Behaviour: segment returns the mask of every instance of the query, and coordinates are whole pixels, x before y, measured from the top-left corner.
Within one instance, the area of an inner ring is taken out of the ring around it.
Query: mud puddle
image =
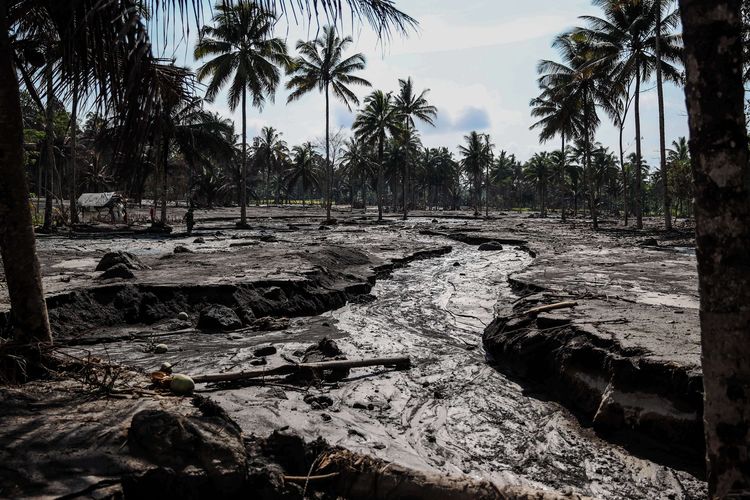
[[[148,345],[124,342],[95,347],[94,353],[150,370],[169,360],[179,372],[194,374],[247,369],[260,362],[255,353],[259,345],[274,344],[278,353],[264,358],[270,367],[298,357],[305,347],[324,336],[333,337],[350,359],[408,353],[414,365],[409,371],[357,369],[342,383],[297,388],[283,383],[228,389],[204,388],[240,424],[246,434],[265,435],[284,426],[310,440],[320,436],[334,444],[413,467],[448,472],[460,472],[491,479],[542,486],[606,498],[702,498],[705,494],[704,484],[688,474],[636,458],[585,429],[561,405],[525,395],[524,389],[487,365],[480,336],[499,308],[509,308],[514,299],[506,277],[531,263],[527,253],[510,249],[497,252],[480,252],[473,246],[455,243],[451,254],[408,264],[374,286],[372,302],[349,305],[318,317],[296,319],[286,331],[257,334],[204,334],[193,330],[163,341],[169,344],[169,353],[160,355],[146,352]]]

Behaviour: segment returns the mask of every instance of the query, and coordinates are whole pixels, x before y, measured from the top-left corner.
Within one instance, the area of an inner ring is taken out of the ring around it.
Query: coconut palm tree
[[[434,120],[437,115],[437,108],[429,104],[427,100],[428,89],[423,90],[418,96],[414,91],[412,78],[408,76],[407,80],[399,79],[399,92],[395,98],[395,106],[400,114],[403,116],[405,130],[411,129],[415,129],[415,119],[434,126]],[[407,186],[410,181],[409,167],[410,163],[408,161],[403,164],[403,182],[402,187],[403,209],[403,219],[406,220],[408,211],[407,192]]]
[[[612,81],[624,84],[634,80],[634,106],[636,137],[636,221],[638,229],[642,228],[642,173],[641,168],[642,156],[640,98],[642,84],[650,79],[656,70],[668,80],[680,83],[682,76],[676,65],[681,61],[682,52],[680,42],[680,35],[673,33],[679,23],[679,14],[676,10],[664,17],[669,2],[657,2],[653,0],[629,1],[595,0],[595,4],[604,9],[604,17],[582,16],[588,26],[580,30],[592,43],[598,55],[612,70]],[[660,125],[663,120],[663,101],[659,113]],[[669,204],[669,196],[665,189],[665,209]],[[666,180],[666,161],[662,165],[662,172]],[[671,226],[668,213],[664,221]],[[661,96],[661,82],[656,82]],[[657,44],[659,56],[657,59]]]
[[[335,26],[325,26],[317,39],[310,41],[299,41],[296,48],[300,52],[300,56],[294,59],[291,66],[292,77],[286,87],[292,90],[286,102],[291,102],[316,89],[324,93],[325,97],[326,141],[326,211],[327,219],[331,218],[333,165],[330,160],[330,135],[329,102],[331,93],[351,111],[352,105],[359,106],[359,99],[350,89],[350,85],[371,86],[368,81],[353,74],[364,69],[366,64],[364,54],[358,53],[345,58],[344,53],[353,40],[350,36],[339,38]]]
[[[360,181],[362,202],[362,208],[366,210],[367,204],[367,183],[373,173],[373,167],[374,163],[371,157],[371,150],[364,141],[360,140],[355,137],[349,137],[343,146],[342,165],[350,174],[353,184],[355,176],[358,176]]]
[[[539,196],[541,217],[546,217],[546,206],[547,184],[550,174],[550,169],[551,159],[548,153],[542,152],[534,154],[524,167],[524,173],[527,179],[531,181],[535,186]]]
[[[591,146],[594,134],[600,123],[597,111],[597,105],[607,110],[612,107],[611,92],[611,83],[607,77],[611,72],[609,62],[598,54],[587,35],[577,30],[557,36],[553,45],[560,52],[563,63],[548,60],[540,61],[538,68],[540,74],[539,83],[541,87],[549,89],[555,99],[568,102],[580,110],[581,122],[579,136],[583,141],[583,152],[584,178],[587,179],[587,173],[591,168]],[[596,206],[592,198],[593,190],[588,188],[589,194],[588,198],[594,229],[598,229],[598,216]]]
[[[470,180],[472,202],[475,217],[480,216],[479,208],[481,193],[481,187],[482,177],[485,170],[492,162],[492,145],[490,144],[488,135],[473,131],[464,137],[466,144],[459,146],[459,152],[463,157],[459,164],[468,175]]]
[[[540,96],[532,100],[530,104],[532,108],[531,116],[540,120],[531,125],[531,129],[540,129],[539,138],[541,142],[546,142],[557,135],[561,137],[561,147],[558,159],[562,162],[559,166],[558,177],[560,192],[564,192],[566,151],[566,139],[573,138],[579,136],[582,129],[580,108],[578,107],[574,97],[565,94],[567,89],[543,88]],[[565,197],[562,196],[562,220],[565,221],[566,217]]]
[[[282,133],[277,130],[273,127],[265,127],[261,128],[261,132],[257,139],[257,146],[254,146],[254,153],[257,166],[265,171],[265,196],[268,204],[272,195],[271,186],[271,178],[272,172],[280,173],[287,161],[289,150],[286,141],[281,139]],[[279,183],[277,183],[277,192],[275,198],[275,203],[279,203],[279,194],[278,189]]]
[[[319,174],[321,159],[312,143],[307,142],[292,149],[292,158],[290,164],[290,170],[284,178],[284,182],[290,192],[298,182],[301,183],[302,193],[302,205],[304,209],[307,194],[310,188],[319,188],[320,184],[319,179]]]
[[[402,118],[394,104],[392,94],[386,93],[381,90],[376,90],[365,98],[364,107],[356,117],[353,128],[358,137],[366,141],[377,145],[377,182],[378,220],[382,221],[383,205],[384,175],[384,153],[385,143],[388,137],[397,135],[402,129]]]
[[[21,344],[49,343],[51,335],[35,245],[31,214],[28,208],[29,192],[24,169],[23,126],[17,66],[14,52],[19,33],[34,29],[45,30],[51,37],[53,29],[61,41],[60,67],[62,78],[68,80],[75,75],[80,81],[90,82],[97,92],[93,99],[106,97],[109,104],[120,106],[119,118],[127,125],[119,149],[125,159],[139,155],[145,146],[143,138],[147,132],[139,121],[142,109],[148,105],[147,99],[142,98],[149,82],[141,76],[151,54],[151,46],[143,18],[130,2],[102,2],[98,0],[72,0],[63,3],[51,0],[0,1],[0,110],[0,148],[5,154],[0,166],[0,214],[0,248],[13,318],[13,338]],[[386,37],[395,32],[406,33],[417,23],[397,9],[391,3],[380,0],[346,0],[342,2],[326,2],[326,12],[336,18],[343,15],[344,7],[348,7],[354,17],[369,22],[380,36]],[[152,0],[147,3],[153,14],[164,12],[186,18],[201,7],[200,0]],[[283,12],[315,13],[321,2],[310,0],[262,0],[265,7],[277,7]],[[163,23],[169,23],[167,14],[161,18]]]
[[[216,6],[212,26],[204,26],[199,33],[199,38],[194,50],[194,57],[198,60],[214,56],[200,67],[196,73],[200,81],[207,80],[206,99],[212,102],[224,86],[229,85],[228,98],[229,107],[233,111],[240,105],[242,112],[242,178],[240,190],[241,217],[240,226],[247,226],[246,212],[247,208],[246,192],[247,188],[247,103],[248,93],[254,107],[262,108],[267,99],[273,100],[281,78],[281,68],[290,65],[284,40],[272,36],[276,20],[274,15],[264,10],[256,2],[240,2],[233,4],[220,1]]]

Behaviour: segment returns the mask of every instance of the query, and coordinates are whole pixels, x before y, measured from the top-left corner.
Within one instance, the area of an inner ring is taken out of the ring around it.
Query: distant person
[[[186,225],[188,235],[191,235],[194,225],[194,209],[192,205],[188,208],[187,212],[184,217]]]

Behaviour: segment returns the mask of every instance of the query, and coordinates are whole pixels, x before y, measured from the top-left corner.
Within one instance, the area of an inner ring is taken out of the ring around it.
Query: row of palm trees
[[[664,189],[662,198],[665,228],[671,229],[671,196],[665,180],[669,178],[665,140],[663,86],[665,80],[680,84],[683,79],[679,68],[682,56],[681,34],[677,33],[679,15],[671,0],[593,0],[603,11],[602,17],[582,16],[583,25],[559,35],[552,44],[560,52],[561,61],[542,60],[538,65],[540,95],[531,101],[532,115],[539,120],[531,127],[539,129],[541,141],[545,142],[556,137],[561,139],[561,152],[570,141],[582,141],[584,148],[584,190],[595,228],[598,224],[599,200],[595,186],[591,185],[592,154],[596,130],[601,123],[600,112],[604,112],[620,130],[619,164],[623,177],[623,186],[627,188],[623,136],[629,111],[633,110],[636,148],[635,157],[634,211],[637,228],[643,227],[643,165],[641,127],[641,95],[647,82],[655,80],[658,97],[660,149],[660,173]],[[622,193],[624,221],[627,225],[630,210],[627,192]],[[563,163],[566,155],[559,155]]]

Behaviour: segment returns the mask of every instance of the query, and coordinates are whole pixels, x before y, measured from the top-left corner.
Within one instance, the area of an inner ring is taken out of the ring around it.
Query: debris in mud
[[[278,318],[272,317],[263,317],[248,321],[248,326],[251,330],[260,331],[276,331],[283,330],[289,327],[290,323],[290,319],[283,317]]]
[[[103,280],[110,279],[131,279],[135,277],[134,273],[124,264],[117,264],[110,267],[103,272],[97,279]]]
[[[277,351],[276,347],[272,346],[265,346],[255,350],[253,354],[257,357],[263,357],[273,355],[277,353]]]
[[[242,322],[235,312],[229,307],[217,304],[213,304],[206,307],[201,311],[197,325],[199,329],[209,332],[224,331],[229,331],[238,329],[242,327]]]
[[[647,238],[638,243],[640,244],[638,245],[643,246],[657,247],[659,246],[658,241],[654,238]]]
[[[163,344],[156,344],[153,349],[154,354],[162,354],[167,353],[169,349],[167,345],[162,343]]]
[[[136,270],[142,270],[149,269],[149,267],[142,263],[138,257],[131,253],[123,251],[107,252],[100,260],[95,270],[98,271],[106,271],[114,266],[122,264],[129,269]]]
[[[320,410],[325,409],[333,405],[333,399],[326,395],[319,395],[307,394],[303,399],[304,402],[310,405],[312,409],[316,410]]]
[[[376,300],[378,298],[371,294],[360,294],[362,295],[357,295],[352,298],[348,301],[354,304],[368,304]]]
[[[187,253],[195,253],[190,249],[182,245],[176,245],[173,251],[174,254]]]
[[[491,241],[489,242],[480,244],[478,248],[478,250],[483,251],[499,251],[503,250],[503,246],[499,242]]]
[[[188,313],[183,311],[178,314],[178,320],[183,321],[187,321],[189,320],[189,316]]]
[[[202,237],[198,237],[193,240],[193,243],[198,244],[203,244],[205,243],[205,239]]]

